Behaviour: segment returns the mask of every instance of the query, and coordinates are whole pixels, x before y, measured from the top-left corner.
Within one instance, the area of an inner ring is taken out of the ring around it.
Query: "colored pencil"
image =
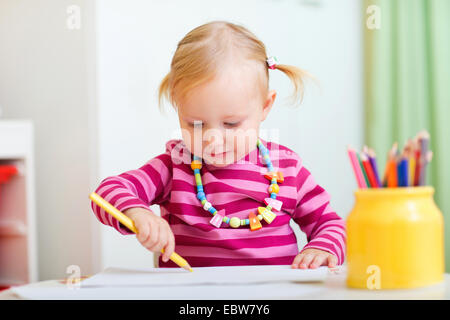
[[[433,154],[429,149],[430,134],[424,129],[412,139],[407,140],[402,150],[399,149],[397,141],[394,143],[388,153],[383,179],[381,180],[380,172],[377,166],[376,155],[374,151],[366,146],[363,147],[361,152],[357,152],[348,145],[348,153],[355,176],[359,188],[381,188],[386,187],[390,188],[422,186],[426,184],[427,165],[431,162]]]
[[[92,192],[89,197],[92,201],[102,208],[108,213],[110,214],[131,231],[137,234],[138,232],[132,220],[96,193]],[[192,269],[186,260],[177,254],[174,251],[170,257],[170,261],[171,260],[179,266],[187,270],[192,272]],[[164,253],[164,249],[162,249],[161,252]]]
[[[386,187],[387,187],[387,182],[389,174],[390,169],[391,167],[390,162],[390,158],[393,151],[392,151],[396,144],[395,143],[388,153],[388,155],[386,163],[385,170],[383,178],[383,186]]]
[[[377,184],[378,187],[382,187],[382,183],[381,183],[378,171],[377,161],[376,160],[376,156],[375,152],[371,149],[369,149],[368,152],[369,156],[369,160],[371,164],[375,177]]]
[[[415,177],[414,175],[415,173],[416,161],[414,156],[410,156],[412,157],[409,157],[409,178],[408,183],[409,181],[409,186],[414,186],[414,181]]]
[[[390,177],[391,176],[392,164],[392,154],[395,153],[395,148],[397,148],[397,143],[394,143],[394,144],[390,150],[389,150],[385,168],[384,176],[383,181],[383,187],[388,187],[389,176]]]
[[[416,148],[414,152],[415,160],[415,165],[414,182],[414,186],[418,186],[419,184],[420,171],[421,161],[420,143],[420,138],[417,136],[416,135],[415,142],[415,146]]]
[[[427,165],[428,152],[429,138],[429,133],[426,131],[422,131],[420,135],[421,136],[420,143],[420,153],[421,157],[420,164],[419,182],[418,186],[424,186],[426,183],[426,171],[425,169]]]
[[[432,151],[428,151],[424,161],[421,168],[421,175],[419,180],[420,186],[425,186],[426,184],[426,169],[429,162],[431,162],[433,154],[433,152]]]
[[[357,152],[356,154],[358,161],[360,167],[363,174],[364,179],[367,187],[370,188],[370,183],[367,176],[366,170],[365,170],[363,165],[359,154]]]
[[[397,162],[396,159],[398,148],[398,144],[396,143],[395,142],[389,154],[388,164],[387,165],[388,169],[387,174],[387,187],[392,188],[394,188],[398,186]]]
[[[411,139],[409,139],[408,144],[409,145],[408,152],[406,156],[408,157],[408,186],[414,186],[415,170],[416,163],[415,156],[414,151],[415,153],[415,141]]]
[[[356,152],[349,146],[348,146],[347,150],[355,176],[359,188],[367,188],[367,186],[363,177],[363,176],[360,165],[359,166],[358,160],[356,156]]]
[[[402,157],[399,162],[398,167],[398,186],[401,187],[407,187],[408,185],[408,160],[406,157]]]
[[[378,188],[378,186],[372,166],[366,154],[365,153],[361,153],[361,159],[362,163],[367,175],[369,183],[370,183],[370,187],[374,188]]]

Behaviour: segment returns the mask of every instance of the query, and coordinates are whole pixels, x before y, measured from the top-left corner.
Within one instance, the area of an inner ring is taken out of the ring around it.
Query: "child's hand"
[[[164,253],[162,257],[163,262],[167,262],[174,251],[175,245],[175,239],[172,231],[166,220],[154,214],[152,211],[141,208],[131,208],[124,211],[124,214],[132,219],[138,232],[136,236],[138,240],[144,247],[153,252],[160,252],[164,247]]]
[[[309,266],[312,270],[322,265],[326,265],[330,268],[336,267],[337,263],[337,257],[330,253],[322,250],[314,249],[306,249],[301,253],[296,256],[292,264],[292,268],[296,268],[307,269]]]

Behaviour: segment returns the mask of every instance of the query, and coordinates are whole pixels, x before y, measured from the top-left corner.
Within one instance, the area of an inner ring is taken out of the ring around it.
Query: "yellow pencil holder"
[[[405,187],[401,188],[360,189],[355,192],[355,204],[346,221],[347,235],[347,285],[353,288],[376,289],[390,289],[413,288],[435,284],[444,280],[444,225],[442,213],[436,205],[433,198],[434,188],[430,187]]]

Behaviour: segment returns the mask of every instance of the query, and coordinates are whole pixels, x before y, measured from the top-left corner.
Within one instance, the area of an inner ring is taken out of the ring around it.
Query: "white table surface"
[[[266,299],[281,299],[332,300],[371,300],[384,299],[388,300],[429,299],[435,300],[450,299],[450,274],[445,274],[444,281],[435,285],[414,289],[390,290],[367,290],[348,288],[346,285],[346,271],[344,267],[334,273],[330,272],[324,282],[298,283],[276,283],[261,285],[247,285],[250,286],[255,286],[255,290],[263,290],[271,293]],[[221,286],[214,285],[212,286],[176,287],[166,288],[159,296],[161,300],[169,299],[180,300],[178,299],[193,300],[201,299],[204,300],[212,300],[233,299],[233,297],[227,296],[220,297]],[[39,289],[60,288],[67,286],[60,280],[49,280],[26,285],[27,288]],[[21,299],[21,297],[16,295],[11,289],[0,292],[0,299]],[[306,295],[295,295],[296,288],[302,288],[299,286],[308,286],[312,291]],[[132,296],[124,296],[123,299],[132,299]],[[94,299],[102,299],[101,295]],[[240,286],[235,286],[238,291]],[[239,296],[235,299],[241,299]],[[161,290],[157,288],[154,290]]]

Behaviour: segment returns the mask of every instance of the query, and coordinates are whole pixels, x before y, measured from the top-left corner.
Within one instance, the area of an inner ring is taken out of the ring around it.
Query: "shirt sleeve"
[[[317,184],[311,174],[302,164],[301,158],[297,164],[298,169],[296,178],[297,188],[297,203],[294,211],[293,218],[300,228],[306,234],[308,242],[301,251],[312,248],[326,251],[333,254],[337,257],[339,266],[344,262],[346,241],[345,221],[334,212],[330,205],[330,196],[322,187]]]
[[[140,207],[150,210],[149,206],[155,204],[159,204],[167,200],[170,193],[170,186],[172,178],[172,165],[170,151],[165,151],[167,152],[152,159],[138,169],[125,172],[119,175],[108,177],[101,182],[95,192],[119,210],[123,212],[127,209]],[[100,207],[91,201],[91,207],[96,217],[102,224],[113,227],[122,234],[131,234],[134,233],[124,226],[116,219],[105,211]]]

